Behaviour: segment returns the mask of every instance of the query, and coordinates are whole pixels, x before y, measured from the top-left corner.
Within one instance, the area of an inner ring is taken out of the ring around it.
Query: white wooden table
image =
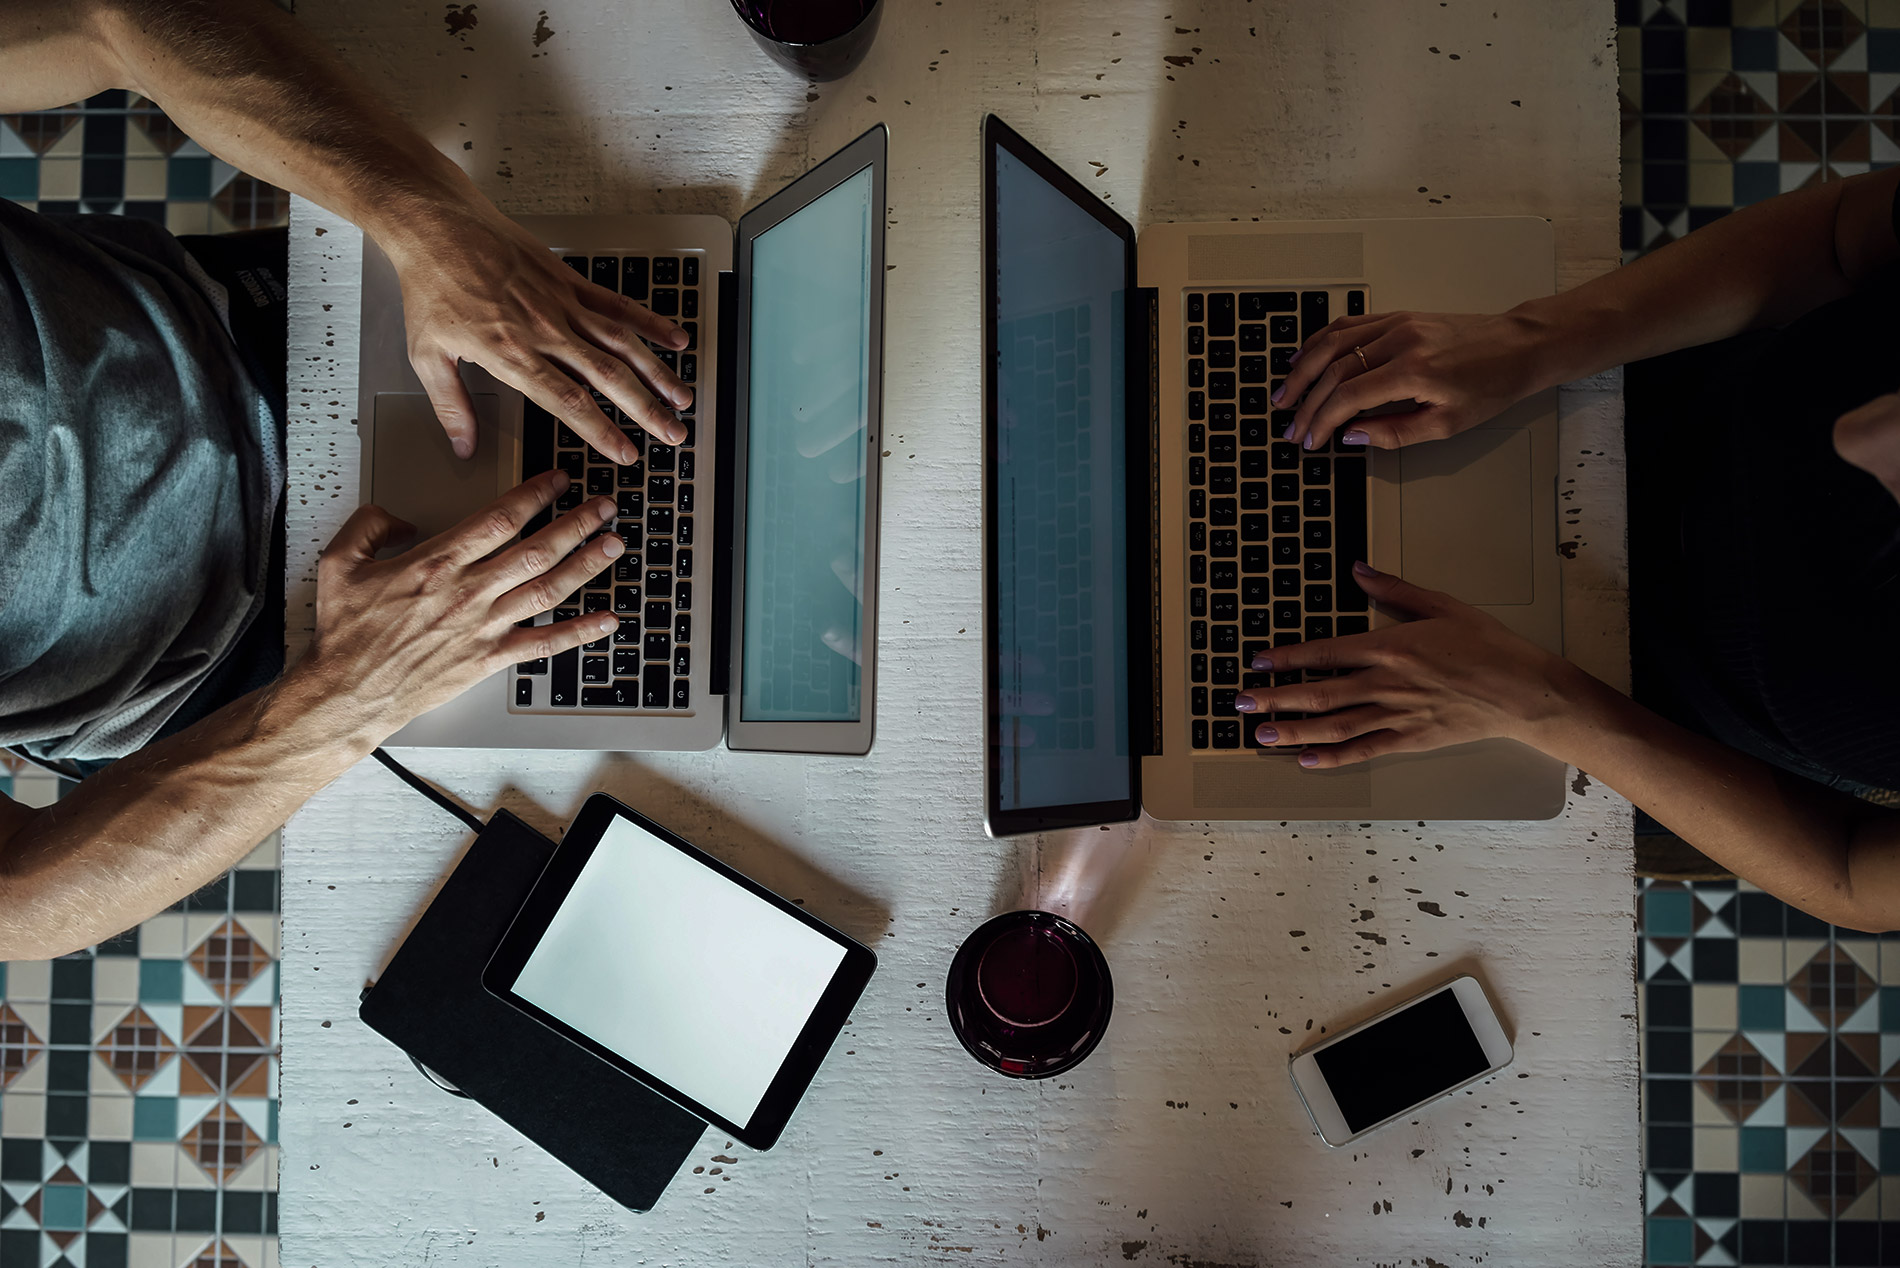
[[[1562,818],[1532,825],[1154,823],[995,843],[980,830],[978,128],[995,109],[1134,220],[1533,213],[1553,219],[1565,287],[1615,265],[1617,188],[1614,20],[1609,0],[1516,4],[1183,0],[889,0],[875,49],[853,78],[813,88],[770,66],[719,0],[483,0],[460,35],[437,0],[333,0],[301,14],[511,212],[713,212],[729,218],[876,121],[891,125],[881,678],[877,746],[868,759],[410,750],[403,758],[480,809],[507,806],[556,836],[592,789],[612,792],[878,947],[883,967],[777,1150],[756,1155],[713,1133],[652,1215],[628,1215],[483,1111],[435,1092],[355,1017],[356,1001],[468,839],[459,826],[367,762],[312,802],[284,831],[282,1260],[288,1266],[854,1263],[1628,1264],[1640,1259],[1642,1217],[1628,806],[1581,779]],[[1481,966],[1516,1036],[1517,1062],[1504,1076],[1343,1151],[1316,1139],[1283,1070],[1296,1045],[1461,966]],[[1118,1002],[1103,1046],[1071,1076],[1027,1085],[991,1075],[964,1055],[941,1016],[942,978],[959,939],[989,914],[1023,904],[1069,911],[1105,944]],[[299,203],[292,220],[291,627],[297,645],[311,610],[314,556],[354,503],[358,235],[335,217]],[[1619,383],[1608,377],[1563,393],[1567,641],[1575,659],[1620,682],[1625,615]]]

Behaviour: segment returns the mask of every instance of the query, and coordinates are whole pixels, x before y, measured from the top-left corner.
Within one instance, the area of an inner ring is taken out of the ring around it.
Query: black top
[[[1876,276],[1856,292],[1777,330],[1752,332],[1721,344],[1631,367],[1628,423],[1637,698],[1660,696],[1657,707],[1724,742],[1823,783],[1900,789],[1900,503],[1873,477],[1840,459],[1831,442],[1834,420],[1877,396],[1900,390],[1900,265]]]

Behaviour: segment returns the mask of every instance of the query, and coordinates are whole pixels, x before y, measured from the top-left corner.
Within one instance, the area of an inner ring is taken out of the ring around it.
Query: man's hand
[[[1254,657],[1253,671],[1352,670],[1341,676],[1288,687],[1258,688],[1238,694],[1236,708],[1241,713],[1291,712],[1321,715],[1257,724],[1255,734],[1262,743],[1283,748],[1306,745],[1300,763],[1310,768],[1332,768],[1390,753],[1423,751],[1497,736],[1532,741],[1541,729],[1560,719],[1566,706],[1561,689],[1578,670],[1512,632],[1495,619],[1441,592],[1426,590],[1358,563],[1353,578],[1377,603],[1413,616],[1409,623],[1357,635],[1278,647]]]
[[[672,411],[689,406],[694,392],[648,348],[646,340],[677,350],[687,347],[687,334],[675,323],[578,275],[531,235],[476,196],[375,235],[397,268],[403,294],[409,357],[459,457],[473,454],[476,433],[474,405],[457,369],[459,360],[476,364],[558,417],[607,459],[630,465],[640,452],[594,402],[589,388],[600,393],[648,432],[669,445],[684,441],[685,428]]]
[[[314,681],[357,713],[352,724],[377,732],[372,743],[511,663],[546,657],[611,634],[619,623],[611,613],[593,613],[544,626],[518,628],[518,624],[551,609],[622,554],[625,544],[613,533],[594,536],[614,520],[613,499],[592,498],[524,541],[509,544],[525,522],[551,504],[569,482],[559,470],[526,482],[452,529],[390,560],[378,561],[375,554],[413,530],[374,505],[357,509],[320,559],[315,636],[308,653],[290,675]]]
[[[1294,356],[1291,370],[1272,402],[1279,408],[1300,402],[1287,438],[1312,449],[1343,428],[1341,443],[1388,448],[1451,436],[1494,417],[1536,390],[1533,367],[1538,344],[1535,324],[1517,315],[1426,314],[1404,312],[1339,318],[1307,340]],[[1410,400],[1416,410],[1358,419],[1360,412]]]

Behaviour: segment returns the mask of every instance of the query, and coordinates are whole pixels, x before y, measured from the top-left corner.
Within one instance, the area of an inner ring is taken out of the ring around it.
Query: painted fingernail
[[[1303,447],[1308,450],[1314,449],[1317,439],[1316,434],[1309,431],[1303,442]]]
[[[1355,429],[1346,431],[1341,435],[1340,439],[1343,444],[1361,446],[1369,444],[1369,434],[1362,430]]]
[[[1302,346],[1293,353],[1288,362],[1289,365],[1296,364],[1304,352],[1304,346]]]
[[[1317,766],[1319,759],[1317,754],[1309,751],[1301,754],[1299,758],[1299,763],[1302,767],[1311,768]]]
[[[1277,729],[1272,726],[1263,724],[1257,728],[1255,734],[1258,741],[1264,744],[1278,743],[1279,735]]]
[[[1271,393],[1270,399],[1273,404],[1279,404],[1285,391],[1284,384],[1276,389]]]
[[[1353,562],[1353,571],[1358,575],[1371,577],[1381,575],[1366,562],[1362,560]]]
[[[1236,711],[1244,713],[1255,712],[1258,706],[1250,696],[1242,695],[1236,698],[1234,706]]]
[[[603,555],[610,559],[614,558],[622,554],[625,548],[624,542],[616,535],[605,535],[601,540],[601,550]]]
[[[1273,669],[1273,662],[1271,657],[1263,652],[1253,657],[1250,667],[1255,671],[1269,671]]]
[[[472,441],[465,437],[457,437],[452,440],[452,449],[457,458],[466,459],[471,456],[473,449]]]

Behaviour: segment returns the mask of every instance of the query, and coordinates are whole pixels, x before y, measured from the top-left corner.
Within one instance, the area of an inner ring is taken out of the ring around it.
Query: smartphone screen
[[[1492,1066],[1453,989],[1447,988],[1315,1052],[1313,1059],[1329,1088],[1350,1131],[1356,1134],[1484,1073]]]

